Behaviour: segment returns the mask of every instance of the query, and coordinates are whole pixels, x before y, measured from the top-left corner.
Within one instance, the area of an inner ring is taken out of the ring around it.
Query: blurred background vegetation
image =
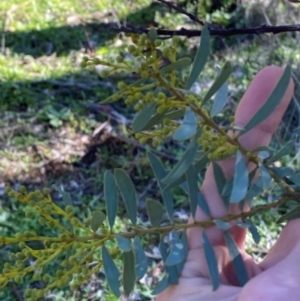
[[[157,187],[146,157],[147,146],[137,143],[130,135],[130,124],[134,116],[134,110],[121,103],[109,105],[99,105],[100,101],[115,92],[118,80],[133,81],[135,76],[131,74],[102,79],[99,75],[100,68],[93,70],[79,68],[83,55],[95,56],[107,60],[114,60],[120,53],[133,61],[126,49],[131,40],[122,34],[110,32],[109,27],[123,25],[142,27],[154,26],[165,29],[198,28],[189,19],[152,0],[51,0],[1,0],[0,5],[0,92],[0,234],[7,237],[21,230],[34,230],[45,235],[55,235],[55,230],[43,227],[34,219],[24,217],[25,207],[4,195],[4,188],[9,185],[16,189],[23,184],[30,190],[49,187],[54,201],[62,205],[64,192],[69,192],[78,216],[82,221],[88,219],[92,210],[104,208],[102,184],[104,170],[121,167],[130,173],[139,193],[141,222],[147,223],[144,205],[147,197],[157,197]],[[230,98],[224,114],[216,122],[224,122],[231,115],[253,76],[263,67],[270,64],[282,65],[289,63],[293,67],[296,89],[294,98],[272,143],[274,147],[282,146],[293,137],[292,131],[299,126],[299,64],[300,60],[299,33],[287,33],[279,35],[237,36],[228,38],[214,37],[212,43],[212,53],[209,63],[195,88],[198,94],[209,87],[216,75],[216,67],[229,60],[235,68],[230,80]],[[223,28],[268,25],[293,24],[299,23],[299,7],[282,0],[252,0],[245,3],[234,0],[187,0],[173,1],[214,27]],[[103,273],[99,272],[76,292],[66,288],[52,292],[44,300],[117,300],[109,292]],[[149,262],[149,273],[140,282],[129,300],[152,300],[151,289],[161,278],[162,270],[157,244],[158,237],[145,237],[143,242],[146,249]],[[260,261],[280,234],[281,227],[274,223],[280,214],[276,210],[256,216],[255,221],[263,238],[258,247],[249,240],[247,250]],[[166,166],[173,165],[184,150],[183,144],[168,141],[154,150],[162,159]],[[0,295],[1,300],[25,300],[23,296],[24,288],[44,286],[41,282],[32,282],[26,278],[21,285],[10,284]],[[176,214],[179,219],[187,220],[189,212],[184,192],[175,188]],[[182,39],[178,51],[179,55],[194,55],[200,38]],[[299,142],[295,141],[294,151],[277,164],[299,167]],[[0,249],[0,272],[4,262],[9,261],[8,255],[18,246],[5,246]],[[256,200],[257,204],[266,200],[272,201],[272,189]],[[118,222],[121,226],[124,212],[121,207]],[[54,270],[60,263],[56,261],[49,266],[49,270]]]

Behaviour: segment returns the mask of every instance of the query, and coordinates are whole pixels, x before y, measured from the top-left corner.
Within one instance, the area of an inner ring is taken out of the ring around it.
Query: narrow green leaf
[[[249,180],[249,177],[246,163],[241,152],[237,150],[235,168],[233,186],[230,199],[231,204],[232,203],[236,203],[244,199],[247,193]]]
[[[184,230],[180,238],[183,244],[184,248],[185,249],[181,252],[184,254],[183,257],[184,258],[182,262],[181,262],[175,266],[177,270],[177,275],[179,275],[180,276],[185,265],[188,254],[188,242],[187,235],[185,231]]]
[[[150,130],[153,126],[162,122],[164,118],[165,119],[169,119],[174,120],[181,118],[183,115],[184,117],[185,110],[183,109],[178,109],[180,110],[175,110],[163,114],[155,113],[153,115],[147,123],[143,128],[143,130]]]
[[[173,284],[178,284],[179,278],[179,276],[178,271],[176,266],[165,266],[166,271],[167,275],[168,283]],[[163,237],[161,237],[159,248],[164,264],[165,263],[168,256],[167,248],[165,242],[163,241]]]
[[[133,291],[135,284],[136,277],[135,268],[135,256],[133,250],[131,250],[131,251],[123,253],[123,284],[124,292],[126,296],[129,296],[132,291]]]
[[[287,65],[284,72],[277,85],[267,100],[258,111],[244,127],[244,131],[241,131],[240,135],[242,135],[249,131],[270,116],[279,104],[283,97],[288,87],[290,81],[291,75],[291,66]]]
[[[164,190],[165,192],[169,191],[174,188],[178,187],[182,187],[180,188],[185,189],[180,185],[184,184],[184,183],[186,180],[185,174],[183,175],[175,181],[167,185],[165,185]],[[171,171],[167,171],[167,175],[168,173],[169,172]]]
[[[294,129],[293,133],[297,134],[295,135],[300,135],[300,127],[297,127],[299,128]]]
[[[257,165],[249,174],[249,183],[253,183],[252,182],[257,172],[258,168]]]
[[[229,202],[230,197],[232,193],[233,186],[234,180],[234,178],[233,178],[229,180],[228,180],[224,186],[222,192],[221,196],[222,194],[223,199],[225,199]]]
[[[247,282],[248,280],[248,276],[244,261],[240,253],[234,240],[231,236],[227,231],[223,232],[224,239],[226,243],[232,262],[237,278],[239,282],[240,286],[244,286]]]
[[[181,58],[175,62],[168,65],[160,69],[160,71],[163,75],[163,73],[168,73],[172,71],[179,70],[180,70],[190,65],[192,62],[191,58],[187,57],[183,57],[185,58]]]
[[[197,201],[198,205],[201,209],[207,216],[211,216],[211,213],[209,207],[205,198],[202,192],[199,189],[197,197]]]
[[[166,259],[165,264],[168,266],[174,266],[184,261],[185,259],[185,247],[183,241],[178,237],[177,233],[172,232],[171,248],[167,258]]]
[[[213,166],[213,168],[214,176],[217,188],[218,191],[220,196],[222,197],[222,193],[226,183],[226,179],[222,169],[216,162],[212,162]],[[229,207],[229,203],[225,202],[223,198],[222,199],[224,203],[227,208]]]
[[[108,283],[110,288],[116,297],[120,298],[120,282],[119,280],[120,274],[110,254],[104,245],[103,247],[102,245],[102,258],[104,270],[107,280]]]
[[[288,167],[275,167],[271,169],[277,176],[283,179],[286,177],[296,185],[298,186],[296,187],[300,187],[300,176],[292,169]]]
[[[148,32],[148,36],[149,40],[153,43],[155,43],[155,41],[157,38],[158,37],[157,30],[156,28],[150,28]]]
[[[231,65],[230,62],[226,61],[220,73],[215,81],[205,96],[202,102],[202,106],[221,88],[227,80],[231,74],[233,70]]]
[[[256,226],[250,221],[251,224],[249,228],[251,234],[253,239],[256,244],[259,244],[261,237]]]
[[[152,293],[154,295],[156,295],[160,293],[166,289],[170,286],[170,282],[169,284],[167,276],[164,276],[156,286],[153,290]]]
[[[181,118],[183,115],[184,117],[185,111],[184,109],[179,109],[177,110],[176,110],[169,112],[165,114],[165,118],[172,119],[170,120],[175,120]]]
[[[264,182],[263,177],[260,175],[256,182],[251,185],[250,189],[249,189],[245,198],[248,202],[248,203],[251,202],[252,199],[258,195],[263,192]],[[250,203],[249,205],[251,205]]]
[[[91,223],[91,227],[94,232],[97,232],[98,228],[102,225],[106,218],[105,214],[101,211],[94,211],[92,216]]]
[[[118,245],[119,247],[122,251],[127,252],[131,250],[132,248],[131,242],[130,239],[127,238],[120,235],[116,235],[115,237]]]
[[[106,205],[106,211],[110,228],[112,229],[114,224],[117,213],[118,203],[118,193],[117,188],[113,174],[109,171],[106,171],[104,175],[104,197]]]
[[[128,174],[122,169],[115,169],[114,176],[115,176],[115,180],[123,199],[126,207],[127,212],[132,223],[135,225],[137,220],[137,197],[136,193],[135,188]]]
[[[198,193],[199,189],[197,179],[198,177],[192,164],[185,174],[187,182],[189,199],[190,203],[190,207],[191,211],[193,217],[195,217],[198,201]]]
[[[147,271],[148,265],[146,256],[139,238],[137,237],[135,237],[134,242],[135,260],[136,260],[135,265],[137,280],[140,280],[144,276]]]
[[[189,191],[188,193],[188,185],[186,181],[182,183],[181,183],[179,187],[188,195]]]
[[[245,220],[247,221],[236,221],[236,223],[239,227],[244,228],[249,228],[251,225],[250,220]]]
[[[217,115],[221,112],[225,105],[227,101],[228,97],[228,85],[226,81],[220,88],[217,93],[214,100],[212,108],[210,113],[211,117],[213,117]]]
[[[160,224],[162,220],[164,211],[164,208],[161,203],[155,200],[151,199],[147,199],[146,204],[146,208],[148,216],[150,220],[151,225],[154,227],[158,227]]]
[[[198,174],[205,168],[206,168],[207,164],[209,161],[208,156],[207,158],[207,153],[203,153],[203,154],[193,165],[195,169]]]
[[[252,150],[252,153],[260,153],[261,151],[262,157],[263,159],[268,157],[271,157],[273,155],[274,151],[271,147],[267,146],[259,146]]]
[[[62,198],[63,201],[65,206],[71,205],[72,207],[73,205],[73,203],[72,202],[70,193],[63,190],[61,190]]]
[[[218,228],[222,230],[227,230],[231,228],[231,224],[228,222],[223,221],[221,220],[215,219],[214,222],[217,227]]]
[[[263,151],[258,152],[257,156],[259,156],[257,157],[261,159],[264,160],[270,157],[271,154],[269,154],[271,153],[265,150],[261,150]]]
[[[196,154],[198,147],[197,139],[193,139],[188,146],[187,149],[173,169],[169,173],[162,181],[166,185],[171,183],[177,180],[178,179],[186,172],[193,162],[195,154]]]
[[[210,52],[210,34],[208,29],[205,25],[202,30],[201,37],[200,45],[198,49],[194,60],[192,69],[188,79],[185,85],[185,90],[189,90],[196,81],[201,73],[208,59]]]
[[[205,232],[206,231],[202,231],[202,243],[208,268],[213,287],[213,291],[217,290],[220,284],[220,277],[219,275],[218,264],[214,250]]]
[[[263,185],[264,188],[268,188],[271,184],[272,179],[268,171],[262,163],[259,163],[258,165],[260,170],[262,179]]]
[[[188,107],[185,112],[184,118],[182,123],[179,127],[174,133],[173,135],[173,139],[178,140],[185,140],[189,139],[196,133],[197,127],[197,123],[195,115],[193,111]]]
[[[66,206],[73,206],[73,204],[70,193],[65,191],[57,186],[54,188],[62,194],[63,205],[64,204]],[[71,220],[67,220],[66,223],[67,228],[72,232],[74,232],[74,225],[69,221]]]
[[[278,161],[280,159],[284,156],[290,153],[292,149],[293,149],[295,144],[294,141],[289,141],[280,149],[268,160],[267,159],[267,164],[271,163],[272,162]]]
[[[143,128],[144,131],[152,129],[153,126],[158,124],[162,123],[163,119],[165,118],[165,114],[154,113],[154,114]]]
[[[300,205],[297,206],[290,211],[285,214],[279,218],[279,219],[275,222],[279,224],[280,223],[294,219],[300,217]]]
[[[142,131],[148,124],[152,117],[156,112],[156,104],[153,102],[152,102],[148,104],[140,111],[138,113],[135,117],[132,123],[132,125],[134,133],[136,133]]]
[[[150,152],[149,151],[148,156],[149,160],[156,177],[158,179],[158,183],[161,191],[168,215],[171,221],[173,218],[173,199],[171,191],[164,191],[166,185],[161,182],[161,181],[168,173],[164,168],[159,158]]]
[[[258,244],[261,238],[257,228],[256,227],[249,218],[248,220],[244,221],[236,221],[236,223],[239,227],[244,228],[248,228],[250,232],[255,243]]]

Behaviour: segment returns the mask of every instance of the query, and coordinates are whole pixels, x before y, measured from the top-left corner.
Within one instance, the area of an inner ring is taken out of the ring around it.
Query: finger
[[[266,257],[260,265],[263,270],[268,269],[281,261],[287,257],[290,252],[294,249],[296,245],[300,243],[300,234],[299,230],[300,224],[300,219],[296,219],[289,222],[288,223],[283,230],[279,238],[276,243],[271,249]]]
[[[239,126],[244,126],[255,114],[266,101],[276,86],[284,70],[276,66],[268,66],[263,69],[256,75],[239,104],[236,111],[235,118],[235,124]],[[239,141],[244,148],[251,151],[259,146],[268,145],[274,132],[275,132],[292,97],[294,86],[292,79],[282,100],[276,109],[267,119],[251,130],[240,137]],[[219,218],[226,215],[227,211],[218,193],[211,163],[206,172],[204,181],[201,190],[208,203],[211,213],[214,218]],[[188,232],[190,248],[197,248],[202,245],[201,238],[201,229],[197,228],[192,228]],[[227,178],[231,178],[234,174],[235,162],[235,158],[233,157],[218,162]],[[219,244],[223,239],[220,231],[212,226],[207,232],[212,244]],[[245,231],[239,231],[235,239],[239,245],[243,245],[245,235]],[[199,207],[196,213],[196,220],[204,220],[208,218]]]
[[[278,301],[285,300],[294,301],[298,301],[300,294],[300,263],[299,259],[300,253],[300,242],[298,233],[299,231],[299,219],[295,222],[291,223],[291,230],[293,227],[294,233],[299,238],[293,242],[293,240],[284,241],[290,244],[283,246],[285,249],[286,256],[279,260],[278,262],[274,261],[270,267],[259,275],[253,278],[246,286],[239,297],[238,301],[248,301],[257,300]]]

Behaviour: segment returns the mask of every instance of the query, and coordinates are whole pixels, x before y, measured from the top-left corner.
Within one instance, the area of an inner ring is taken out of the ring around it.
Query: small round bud
[[[82,61],[81,63],[80,61],[80,67],[82,68],[86,68],[88,66],[86,62]]]
[[[128,50],[130,53],[134,53],[136,50],[137,49],[136,46],[132,45],[130,45],[128,46]]]
[[[142,104],[139,103],[135,104],[134,109],[135,111],[139,111],[141,109],[141,105]]]
[[[152,146],[155,147],[157,147],[159,145],[159,141],[157,140],[153,140],[152,142]]]
[[[26,246],[25,241],[24,243],[23,241],[19,243],[19,247],[20,249],[24,249]]]
[[[93,61],[94,64],[97,65],[101,64],[101,60],[98,58],[94,58]]]
[[[124,60],[125,59],[121,56],[118,56],[116,59],[117,64],[118,63],[122,63]]]
[[[43,281],[45,282],[49,282],[51,278],[50,275],[47,274],[43,276]]]
[[[22,281],[22,277],[20,275],[16,275],[14,278],[14,280],[16,283],[20,283]]]
[[[146,33],[144,33],[140,36],[140,40],[146,41],[148,37]]]
[[[12,192],[12,188],[9,186],[5,188],[5,193],[8,194],[11,192]]]
[[[108,76],[109,75],[109,71],[107,70],[103,70],[100,72],[100,76],[104,78]]]
[[[73,207],[71,205],[67,205],[69,206],[66,206],[65,210],[68,214],[72,214],[73,212]]]
[[[169,55],[170,51],[170,47],[166,46],[168,47],[163,48],[162,52],[163,56],[167,58]]]
[[[44,196],[45,195],[49,195],[50,193],[50,189],[48,188],[44,188],[43,191]]]
[[[23,237],[23,234],[19,232],[15,234],[15,236],[18,240],[19,239]]]
[[[25,194],[27,191],[26,187],[22,185],[21,187],[20,185],[19,191],[20,193]]]
[[[159,99],[164,99],[166,96],[163,92],[159,92],[157,96]]]
[[[172,39],[173,45],[177,45],[179,43],[180,39],[178,36],[173,36]]]
[[[160,40],[156,40],[155,42],[155,46],[158,47],[162,45],[162,41]]]
[[[166,112],[168,109],[166,106],[162,105],[157,108],[157,112],[158,114],[162,114]]]
[[[118,82],[117,87],[119,87],[117,88],[121,90],[126,88],[127,86],[124,82],[120,81],[122,82]]]

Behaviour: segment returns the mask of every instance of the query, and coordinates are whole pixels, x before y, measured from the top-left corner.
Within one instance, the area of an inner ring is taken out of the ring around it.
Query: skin
[[[245,242],[246,230],[235,226],[231,228],[230,232],[234,239],[244,260],[250,280],[244,287],[240,287],[234,273],[230,258],[220,230],[215,227],[211,227],[205,230],[214,248],[219,265],[219,271],[222,283],[218,289],[213,292],[201,240],[202,228],[192,228],[188,230],[189,251],[187,259],[178,284],[170,287],[157,296],[156,301],[274,301],[288,300],[293,301],[298,301],[300,297],[300,220],[296,219],[288,223],[282,232],[279,239],[261,263],[256,263],[251,256],[245,252]],[[245,125],[266,100],[273,90],[283,73],[283,69],[276,66],[267,66],[256,75],[238,106],[235,115],[235,123],[240,126]],[[289,86],[281,102],[274,112],[264,121],[255,128],[240,137],[240,143],[250,151],[259,146],[268,145],[282,118],[292,97],[294,89],[294,84],[291,78]],[[201,189],[210,207],[213,217],[219,218],[228,214],[217,191],[213,175],[212,166],[209,166]],[[219,162],[227,178],[233,177],[235,158],[230,158]],[[196,215],[196,220],[206,220],[207,216],[198,208]],[[237,213],[239,208],[233,206],[230,211]]]

